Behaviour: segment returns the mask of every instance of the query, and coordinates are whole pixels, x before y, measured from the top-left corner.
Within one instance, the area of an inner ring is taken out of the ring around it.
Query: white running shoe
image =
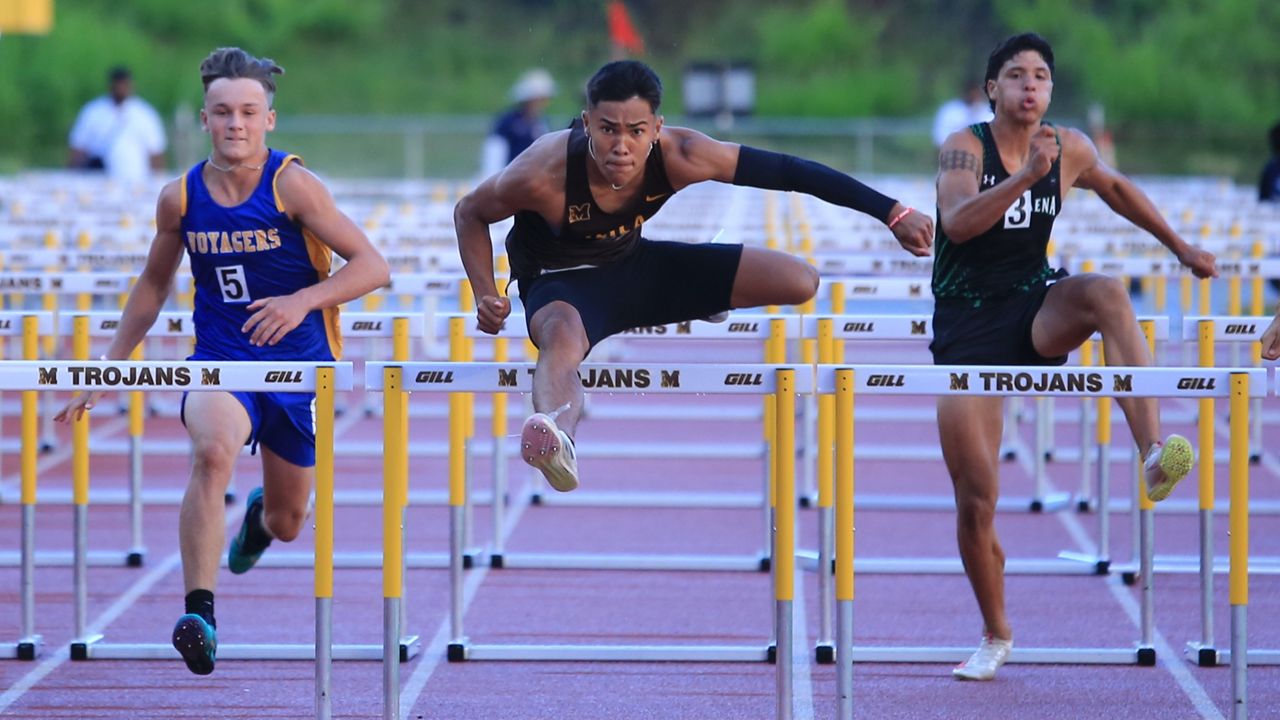
[[[982,642],[978,650],[965,662],[953,668],[953,676],[960,680],[967,680],[988,681],[994,678],[997,670],[1007,661],[1012,649],[1012,640],[997,639],[989,635],[984,635]]]
[[[553,488],[561,492],[568,492],[577,488],[579,484],[573,440],[564,432],[558,428],[552,416],[542,413],[534,413],[524,423],[521,435],[521,456],[527,464],[539,470]]]
[[[1158,502],[1167,498],[1174,488],[1190,471],[1194,463],[1194,450],[1186,438],[1172,433],[1163,444],[1157,443],[1149,449],[1144,462],[1144,473],[1148,497],[1153,502]]]

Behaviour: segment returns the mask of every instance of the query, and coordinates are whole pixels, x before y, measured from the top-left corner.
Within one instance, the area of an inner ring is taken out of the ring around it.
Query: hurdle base
[[[502,555],[501,566],[505,568],[520,569],[672,571],[728,571],[749,572],[759,570],[768,571],[769,557],[738,555],[613,554],[599,553],[560,553],[512,552]],[[466,564],[464,555],[464,567],[470,567]]]
[[[128,567],[143,567],[145,560],[145,548],[136,548],[128,553],[126,557],[125,564]]]
[[[266,643],[254,644],[240,643],[220,643],[217,652],[218,661],[234,660],[285,661],[315,661],[315,644]],[[93,642],[84,644],[82,656],[73,659],[175,660],[181,662],[181,656],[171,644],[149,643],[119,643]],[[384,658],[382,644],[334,644],[332,648],[331,660],[369,661],[382,662]],[[420,651],[420,642],[417,636],[400,639],[399,657],[402,661],[416,656]]]
[[[463,641],[448,645],[446,656],[451,662],[470,661],[529,661],[638,662],[772,662],[777,650],[771,646],[671,645],[521,645],[469,644]]]
[[[1214,646],[1210,646],[1197,642],[1186,642],[1185,654],[1194,660],[1199,667],[1216,667],[1219,663],[1219,652]]]
[[[1076,562],[1086,565],[1092,566],[1094,575],[1102,576],[1109,575],[1111,564],[1110,560],[1093,555],[1071,551],[1062,551],[1057,555],[1061,559]]]
[[[1077,499],[1076,508],[1077,513],[1084,514],[1092,514],[1096,509],[1092,500],[1087,498]]]
[[[1011,664],[1075,664],[1142,665],[1142,648],[1015,648],[1006,661]],[[973,654],[973,647],[855,646],[852,650],[850,659],[854,662],[919,664],[958,664]]]
[[[463,662],[468,659],[467,646],[465,642],[466,638],[464,637],[462,642],[453,642],[448,644],[446,652],[446,657],[448,662]]]
[[[81,661],[86,660],[90,657],[90,652],[89,648],[103,639],[103,634],[94,634],[72,641],[69,648],[70,658],[74,661]]]
[[[401,636],[399,647],[399,658],[401,663],[405,663],[420,654],[422,648],[420,637],[416,635],[410,636]]]
[[[14,657],[20,660],[33,661],[39,656],[43,646],[43,638],[39,635],[34,635],[23,638],[17,642],[14,648]]]
[[[111,550],[113,551],[102,550],[86,552],[85,562],[88,567],[119,567],[123,566],[136,567],[143,565],[140,558],[136,565],[131,558],[136,551]],[[50,550],[35,552],[34,565],[41,568],[54,567],[74,567],[76,561],[73,551]],[[0,567],[21,567],[22,559],[19,551],[0,551]]]
[[[1249,649],[1247,653],[1247,664],[1250,666],[1267,665],[1269,666],[1280,665],[1280,650],[1272,649]],[[1231,664],[1231,649],[1219,650],[1217,659],[1220,666],[1227,666]]]
[[[489,567],[492,569],[502,569],[504,566],[504,555],[501,553],[491,553],[489,557]]]
[[[818,664],[834,664],[835,660],[835,646],[828,644],[818,644],[815,648],[815,662]]]
[[[1062,510],[1070,506],[1071,502],[1071,493],[1060,492],[1047,495],[1043,498],[1032,498],[1029,506],[1030,512],[1035,513],[1051,512]]]
[[[1124,584],[1128,586],[1132,586],[1137,582],[1138,576],[1138,572],[1134,570],[1126,570],[1121,573],[1121,578]]]
[[[1137,648],[1137,665],[1145,667],[1154,667],[1156,664],[1156,651],[1154,647],[1143,647],[1141,646]]]

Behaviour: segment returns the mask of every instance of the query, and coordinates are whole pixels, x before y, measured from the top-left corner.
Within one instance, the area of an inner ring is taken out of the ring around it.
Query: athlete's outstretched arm
[[[893,226],[891,230],[902,246],[914,255],[928,255],[933,235],[932,220],[927,214],[916,212],[849,176],[819,163],[792,156],[715,140],[694,130],[668,127],[663,130],[664,152],[670,144],[672,149],[664,158],[669,178],[676,189],[698,182],[711,180],[766,189],[801,192],[834,204],[857,210]]]
[[[172,290],[175,276],[183,256],[184,246],[181,236],[182,191],[179,179],[164,186],[159,195],[156,212],[156,233],[150,248],[144,269],[130,292],[119,324],[105,355],[107,359],[120,360],[128,357],[149,331]],[[54,418],[58,421],[78,420],[84,411],[92,408],[102,393],[89,391],[72,399]]]
[[[339,305],[360,297],[390,282],[388,264],[360,228],[336,206],[332,196],[319,178],[297,163],[291,163],[282,170],[276,183],[279,200],[290,218],[347,261],[343,267],[329,277],[289,295],[256,299],[245,308],[251,313],[241,331],[251,333],[250,342],[255,345],[273,345],[302,322],[310,311]]]
[[[1095,146],[1088,137],[1076,130],[1068,129],[1062,134],[1068,151],[1082,169],[1074,183],[1076,187],[1092,190],[1120,215],[1151,234],[1164,245],[1199,278],[1218,277],[1214,255],[1191,245],[1185,241],[1170,227],[1150,200],[1130,179],[1105,164],[1099,157]]]
[[[1026,191],[1051,170],[1053,161],[1057,158],[1057,141],[1051,128],[1046,127],[1033,139],[1029,156],[1021,169],[985,192],[980,191],[980,178],[983,172],[982,159],[982,142],[967,128],[950,135],[940,150],[937,183],[937,197],[940,226],[950,241],[959,244],[981,235],[999,221],[1010,206]]]

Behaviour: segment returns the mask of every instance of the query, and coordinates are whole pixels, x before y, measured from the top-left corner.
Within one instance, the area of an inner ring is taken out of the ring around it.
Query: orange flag
[[[632,22],[625,4],[622,0],[610,0],[607,9],[610,38],[612,43],[631,53],[638,54],[644,54],[644,45],[643,40]]]

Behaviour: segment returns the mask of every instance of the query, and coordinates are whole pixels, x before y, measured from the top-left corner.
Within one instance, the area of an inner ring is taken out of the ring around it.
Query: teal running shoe
[[[272,539],[262,526],[263,500],[263,488],[257,487],[247,496],[245,516],[240,529],[230,545],[228,553],[228,567],[233,574],[243,574],[253,567],[270,544]]]
[[[198,675],[210,675],[215,668],[217,642],[215,629],[201,615],[189,613],[180,617],[173,630],[172,643],[181,655],[190,671]]]

